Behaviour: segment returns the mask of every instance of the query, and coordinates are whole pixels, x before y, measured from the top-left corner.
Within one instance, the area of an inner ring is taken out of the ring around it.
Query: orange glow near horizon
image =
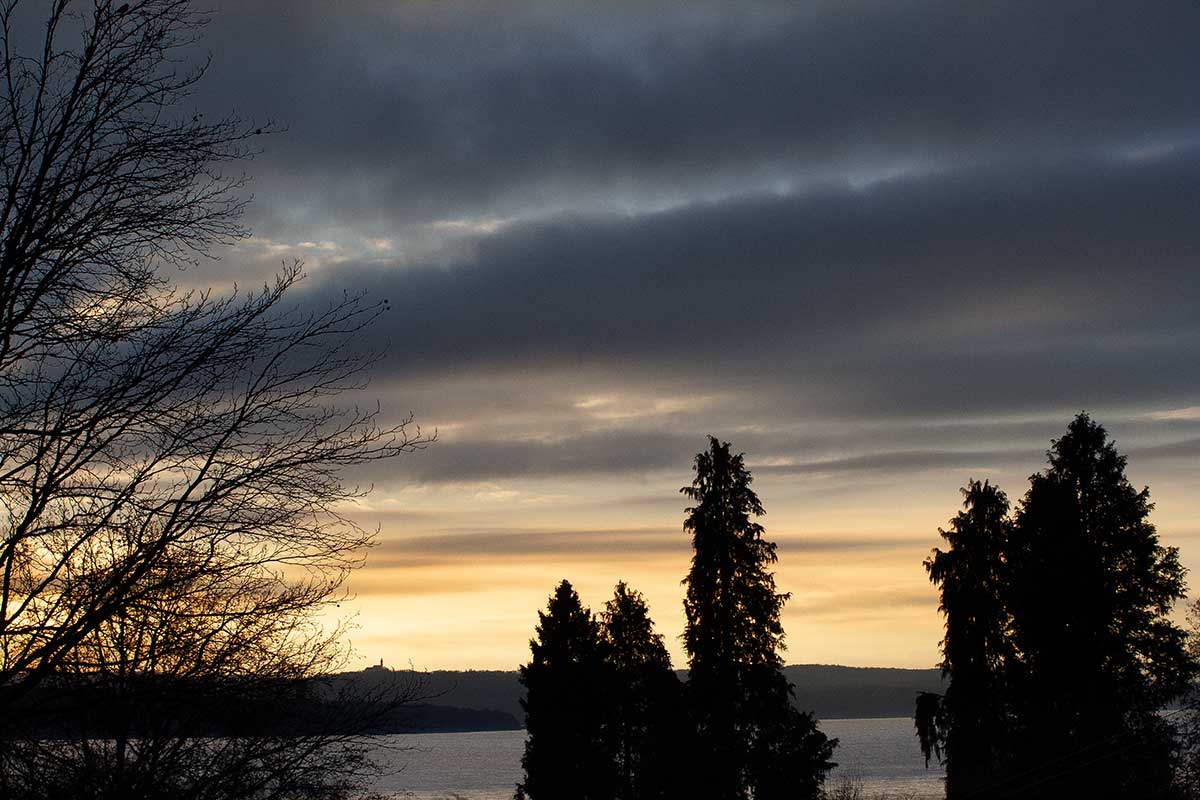
[[[620,579],[644,593],[677,668],[687,666],[681,644],[683,580],[689,566],[690,542],[682,527],[684,499],[674,493],[688,475],[580,482],[573,493],[561,480],[525,481],[508,492],[476,493],[466,502],[460,490],[431,490],[412,500],[415,521],[406,524],[381,513],[380,545],[348,583],[355,596],[339,610],[356,616],[349,638],[355,650],[350,666],[356,669],[383,658],[389,666],[418,669],[514,669],[526,660],[537,617],[557,581],[569,579],[592,611],[599,611]],[[754,484],[767,510],[765,535],[779,544],[778,588],[792,595],[784,611],[788,662],[923,668],[936,666],[942,629],[937,594],[927,581],[921,561],[942,541],[936,531],[958,510],[958,487],[970,476],[991,477],[1017,501],[1036,462],[1025,470],[969,472],[940,470],[859,481],[836,492],[804,491],[799,480],[762,477]],[[1157,506],[1152,518],[1164,544],[1179,546],[1185,566],[1200,567],[1200,508],[1191,481],[1131,464],[1129,474],[1135,484],[1149,483]],[[664,504],[632,512],[615,498],[661,485]],[[426,517],[423,512],[441,504],[453,510]],[[362,512],[358,521],[370,525],[374,514]],[[554,502],[527,501],[544,495],[557,498]]]

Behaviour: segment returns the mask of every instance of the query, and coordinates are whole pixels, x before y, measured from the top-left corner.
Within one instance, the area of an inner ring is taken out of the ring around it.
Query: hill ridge
[[[940,692],[944,686],[939,668],[865,667],[825,664],[794,664],[784,667],[784,673],[794,686],[796,706],[804,710],[813,711],[818,718],[866,718],[911,716],[917,692]],[[516,670],[396,670],[411,676],[422,684],[421,692],[427,702],[467,709],[507,712],[520,721],[525,717],[519,702],[523,692]],[[379,672],[377,667],[355,674],[365,676]],[[686,670],[679,670],[681,677],[686,677]]]

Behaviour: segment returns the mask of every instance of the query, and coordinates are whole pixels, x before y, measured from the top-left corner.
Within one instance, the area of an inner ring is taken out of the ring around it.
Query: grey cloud
[[[757,468],[756,472],[766,475],[802,475],[850,472],[861,473],[882,470],[888,472],[936,469],[958,469],[988,467],[1000,464],[1006,466],[1031,462],[1028,449],[1013,450],[963,451],[916,450],[910,451],[868,453],[842,458],[783,465],[769,465]]]
[[[370,554],[372,568],[410,565],[414,558],[424,565],[424,559],[455,561],[467,556],[486,558],[503,557],[522,558],[554,554],[595,557],[614,556],[626,553],[643,555],[686,553],[690,547],[690,541],[681,529],[637,529],[592,530],[456,529],[425,535],[390,539]]]
[[[1185,440],[1132,449],[1128,456],[1132,459],[1193,459],[1200,455],[1200,438],[1190,438]]]
[[[801,614],[807,618],[820,618],[869,615],[876,619],[888,609],[895,611],[916,608],[936,608],[939,601],[934,589],[916,590],[904,588],[886,587],[867,591],[857,589],[853,592],[839,592],[830,597],[823,596],[812,600],[806,600],[802,597],[789,603],[787,611],[793,614]]]
[[[197,104],[277,118],[289,126],[251,167],[258,197],[250,221],[262,236],[289,243],[336,235],[396,238],[393,254],[318,267],[302,299],[312,303],[362,288],[394,309],[362,342],[392,345],[378,372],[392,407],[469,424],[398,468],[396,480],[455,481],[685,470],[707,431],[729,438],[768,474],[958,468],[995,458],[1014,466],[1018,448],[1029,447],[1031,471],[1050,438],[1081,407],[1116,415],[1197,404],[1200,348],[1200,93],[1196,3],[903,2],[607,4],[570,8],[554,3],[261,2],[224,3],[209,32],[215,62]],[[722,395],[716,405],[646,421],[599,423],[572,405],[578,394],[630,388],[652,394]],[[1192,422],[1137,423],[1121,417],[1149,458],[1187,451]],[[511,219],[490,235],[432,230],[431,220]],[[924,422],[990,418],[1019,415],[1026,421],[919,427]]]
[[[620,429],[573,436],[563,436],[551,441],[528,439],[484,440],[476,439],[456,440],[451,434],[417,458],[410,459],[398,466],[406,477],[419,481],[441,482],[474,481],[505,478],[624,473],[686,468],[699,445],[695,436],[631,429]]]
[[[544,441],[524,439],[488,440],[446,438],[424,453],[397,464],[394,478],[427,483],[470,482],[534,477],[543,478],[605,474],[674,473],[684,480],[695,453],[706,445],[701,435],[688,431],[665,433],[625,427]],[[812,460],[810,447],[821,441],[824,448],[862,449],[894,436],[844,435],[827,439],[798,439],[775,431],[731,437],[739,450],[746,450],[749,468],[759,477],[775,477],[874,472],[1026,466],[1037,467],[1046,440],[1034,440],[1032,446],[1011,449],[963,451],[945,450],[872,451],[843,457]],[[641,505],[680,504],[679,498],[668,496],[650,503],[648,498],[640,498]],[[795,461],[787,464],[770,463],[779,457]],[[997,436],[996,429],[983,434],[985,440]]]
[[[1193,3],[961,3],[948,1],[893,3],[605,4],[588,8],[537,3],[226,3],[214,21],[208,43],[217,55],[201,104],[273,116],[289,125],[255,167],[260,203],[255,213],[269,231],[336,222],[377,227],[451,216],[510,215],[531,209],[643,203],[809,179],[828,172],[845,177],[917,163],[943,168],[964,161],[1040,159],[1084,150],[1167,147],[1200,135],[1200,98],[1194,90],[1200,61],[1193,34],[1200,29],[1200,8]]]
[[[1036,171],[997,169],[897,180],[868,191],[837,189],[796,197],[751,197],[646,216],[565,217],[516,227],[478,240],[476,259],[447,267],[392,269],[375,266],[340,269],[330,290],[358,287],[391,300],[394,310],[377,331],[394,344],[387,366],[395,377],[414,380],[471,369],[543,371],[601,365],[618,381],[650,375],[708,391],[727,390],[774,404],[800,402],[823,412],[907,416],[1171,402],[1200,391],[1194,368],[1200,337],[1195,311],[1200,284],[1200,236],[1194,223],[1200,210],[1200,151],[1136,165],[1084,158]]]
[[[576,530],[454,528],[418,536],[393,537],[372,552],[369,559],[372,568],[426,566],[444,561],[460,563],[464,557],[490,559],[500,557],[521,559],[549,555],[595,558],[607,558],[620,556],[677,555],[690,553],[691,537],[680,528],[620,528]],[[920,550],[929,546],[931,538],[816,534],[808,535],[770,536],[789,553],[808,552],[841,552],[865,550],[913,549]]]
[[[768,538],[773,538],[786,552],[840,552],[866,550],[878,552],[892,550],[907,550],[928,548],[932,540],[928,537],[903,537],[830,535],[830,534],[775,536],[768,532]]]

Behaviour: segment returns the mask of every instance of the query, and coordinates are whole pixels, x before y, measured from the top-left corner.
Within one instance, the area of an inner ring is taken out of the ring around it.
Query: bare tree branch
[[[0,480],[0,718],[49,677],[67,674],[259,675],[304,679],[330,669],[335,639],[322,638],[309,623],[361,561],[373,538],[346,518],[345,511],[361,492],[341,479],[343,469],[417,450],[431,441],[410,418],[385,423],[378,409],[351,407],[340,400],[362,389],[373,357],[354,350],[352,340],[386,308],[358,294],[315,310],[292,309],[285,298],[303,275],[300,264],[285,265],[272,284],[223,296],[175,289],[169,268],[200,263],[216,247],[242,238],[243,176],[221,171],[253,156],[256,138],[273,130],[231,116],[213,120],[181,108],[207,65],[189,65],[185,58],[207,20],[185,0],[56,0],[48,5],[0,0]]]

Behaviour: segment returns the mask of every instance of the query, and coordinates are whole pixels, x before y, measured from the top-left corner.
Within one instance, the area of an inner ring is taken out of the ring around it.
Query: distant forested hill
[[[824,665],[793,665],[784,668],[785,674],[795,688],[795,703],[801,709],[814,711],[818,718],[859,718],[912,716],[917,692],[940,692],[944,689],[940,669],[865,668]]]
[[[516,671],[436,671],[425,674],[427,682],[424,693],[428,695],[429,702],[467,708],[490,709],[507,712],[523,722],[525,714],[518,703],[523,693]]]
[[[795,665],[784,668],[785,674],[795,687],[796,703],[802,709],[814,711],[818,718],[855,718],[908,716],[912,715],[915,696],[920,691],[940,692],[942,688],[940,670],[933,669],[863,668],[828,665]],[[519,704],[522,691],[515,671],[434,671],[417,674],[426,682],[422,694],[428,697],[428,702],[463,708],[488,709],[506,712],[521,720],[524,716]]]
[[[102,735],[113,715],[130,720],[135,729],[171,718],[189,735],[272,735],[287,731],[322,730],[368,719],[367,733],[508,730],[523,727],[522,692],[516,671],[440,671],[423,673],[374,667],[360,672],[344,673],[318,684],[316,694],[256,694],[253,686],[209,684],[147,677],[142,685],[125,686],[121,693],[74,675],[43,685],[29,698],[27,718],[32,735],[52,738],[77,734]],[[785,674],[794,685],[797,705],[824,719],[911,716],[917,691],[941,691],[942,685],[938,670],[880,669],[817,665],[786,666]],[[409,701],[393,708],[388,698],[406,697]]]

